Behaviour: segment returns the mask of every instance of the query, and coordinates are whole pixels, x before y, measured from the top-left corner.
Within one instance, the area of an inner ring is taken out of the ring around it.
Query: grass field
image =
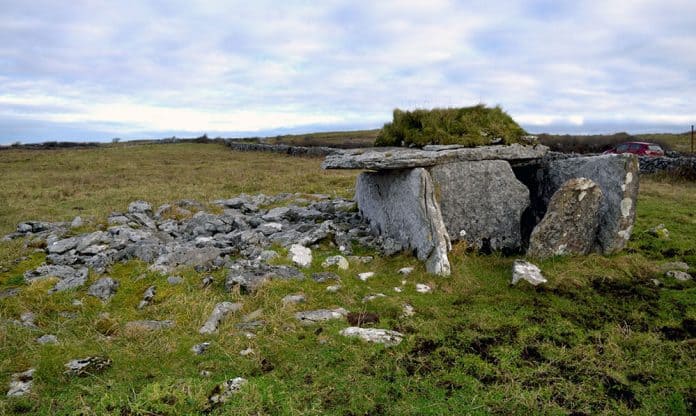
[[[0,398],[0,414],[159,415],[202,414],[208,395],[219,382],[238,376],[250,380],[241,392],[211,414],[308,415],[591,414],[687,415],[696,413],[696,284],[663,277],[657,267],[667,261],[686,261],[696,273],[696,184],[642,179],[635,231],[628,250],[619,255],[558,258],[539,263],[550,283],[542,287],[509,286],[512,257],[474,254],[456,245],[451,256],[453,275],[449,278],[429,277],[413,257],[402,255],[386,259],[357,247],[355,252],[377,256],[370,264],[352,264],[349,271],[340,271],[343,289],[334,295],[314,281],[272,282],[253,295],[224,292],[224,270],[216,271],[214,287],[199,289],[200,273],[183,269],[184,285],[168,286],[165,276],[147,271],[147,264],[133,262],[115,265],[108,274],[122,283],[117,294],[107,305],[85,294],[87,288],[47,295],[51,282],[22,283],[21,274],[43,262],[44,255],[23,247],[22,241],[0,243],[0,290],[19,286],[20,296],[0,299],[0,385],[7,385],[11,374],[36,367],[33,395],[19,399]],[[316,192],[350,197],[356,172],[320,171],[320,160],[259,153],[237,153],[214,144],[174,144],[71,150],[33,151],[9,150],[0,152],[0,235],[12,231],[17,222],[28,219],[69,220],[78,214],[98,225],[112,211],[124,210],[130,201],[141,198],[157,204],[184,199],[208,201],[241,193]],[[340,321],[303,328],[292,318],[295,310],[340,307],[353,311],[378,312],[381,326],[407,334],[400,346],[387,348],[344,338],[337,333],[348,324]],[[65,377],[63,364],[71,359],[98,354],[113,359],[113,367],[98,375],[81,378]],[[222,324],[216,336],[201,336],[197,331],[217,301],[241,301],[245,308]],[[136,319],[174,319],[176,327],[156,333],[127,330],[124,323]],[[249,340],[235,326],[244,314],[261,309],[267,325]],[[38,331],[8,323],[26,310],[36,312]],[[146,286],[159,287],[155,303],[142,311],[135,308]],[[307,304],[283,308],[279,300],[288,293],[305,293]],[[328,246],[317,248],[310,272],[319,270],[322,259],[338,252]],[[416,266],[400,294],[392,290],[405,279],[396,271],[407,264]],[[647,230],[661,223],[671,231],[669,240],[652,236]],[[46,333],[58,335],[58,345],[38,345],[35,338]],[[197,356],[190,351],[191,345],[211,340],[209,353]],[[427,295],[415,292],[415,283],[429,283],[435,290]],[[405,301],[417,310],[413,317],[400,317]],[[365,295],[380,292],[389,296],[363,304]],[[363,271],[377,272],[367,283],[354,276]],[[255,353],[243,357],[238,352],[251,347]]]

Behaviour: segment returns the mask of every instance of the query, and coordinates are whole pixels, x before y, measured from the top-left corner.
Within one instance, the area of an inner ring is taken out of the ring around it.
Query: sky
[[[210,0],[32,1],[0,0],[0,144],[61,140],[78,141],[195,136],[234,137],[382,127],[394,109],[500,105],[529,132],[540,133],[685,132],[696,122],[696,0],[562,0],[490,1],[408,0],[238,1]]]

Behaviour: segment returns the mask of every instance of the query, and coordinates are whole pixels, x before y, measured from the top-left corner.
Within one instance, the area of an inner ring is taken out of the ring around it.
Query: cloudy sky
[[[226,1],[222,0],[84,1],[0,0],[0,143],[54,140],[100,140],[192,135],[233,136],[379,127],[391,118],[393,108],[404,109],[499,104],[531,132],[686,131],[696,120],[696,0],[582,0],[476,1],[420,0]]]

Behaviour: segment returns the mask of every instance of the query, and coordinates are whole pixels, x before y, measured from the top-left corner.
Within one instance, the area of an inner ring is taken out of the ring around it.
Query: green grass
[[[0,414],[168,415],[201,414],[214,385],[239,375],[250,380],[245,389],[211,414],[313,415],[568,414],[694,414],[696,398],[695,356],[696,283],[681,283],[661,276],[656,268],[665,261],[686,261],[696,273],[696,183],[675,184],[647,179],[642,181],[635,232],[628,249],[620,255],[553,258],[539,264],[550,282],[545,287],[509,286],[512,257],[474,254],[457,245],[451,254],[453,277],[441,278],[426,275],[422,266],[410,256],[382,258],[356,246],[356,253],[377,256],[371,264],[352,264],[349,271],[338,271],[343,288],[336,294],[326,292],[324,285],[312,281],[272,282],[251,296],[224,292],[224,270],[215,272],[215,284],[209,289],[199,289],[200,273],[182,269],[183,285],[168,286],[165,276],[148,272],[145,263],[133,262],[115,265],[108,273],[122,285],[108,305],[86,295],[86,288],[48,296],[49,281],[23,285],[20,274],[42,263],[44,255],[24,248],[21,242],[0,243],[0,288],[21,287],[20,296],[0,300],[0,384],[6,385],[12,373],[37,367],[32,396],[21,399],[0,398]],[[337,175],[321,172],[318,159],[294,159],[277,155],[232,152],[220,146],[187,144],[86,150],[0,153],[3,184],[0,190],[2,230],[10,231],[19,219],[69,219],[79,212],[102,222],[111,210],[123,210],[131,199],[142,198],[157,203],[186,198],[206,200],[231,196],[239,192],[320,192],[350,195],[355,173]],[[399,347],[387,348],[341,337],[338,332],[348,324],[340,321],[304,328],[292,318],[296,310],[340,307],[353,311],[368,311],[380,314],[380,327],[398,330],[406,335]],[[63,376],[64,362],[97,353],[113,359],[112,369],[83,379]],[[217,301],[242,301],[244,309],[223,322],[216,336],[200,336],[197,331]],[[138,319],[174,319],[176,327],[156,333],[125,330],[125,322]],[[261,308],[266,325],[251,340],[235,327],[243,315]],[[28,310],[36,312],[39,330],[30,330],[5,322]],[[142,310],[134,308],[150,284],[159,288],[154,304]],[[289,293],[305,293],[307,304],[283,308],[279,300]],[[321,270],[321,260],[337,251],[322,245],[307,273]],[[670,231],[670,240],[661,240],[646,231],[662,222]],[[48,332],[59,336],[59,345],[37,345],[35,338]],[[189,348],[205,340],[213,343],[208,353],[196,357]],[[415,307],[416,316],[402,319],[400,310],[406,301]],[[416,265],[414,273],[404,279],[396,270],[407,265]],[[376,276],[363,283],[354,276],[363,271],[376,271]],[[432,294],[416,293],[415,283],[432,284]],[[389,296],[364,304],[362,297],[380,292]],[[242,358],[239,352],[251,346],[256,353]],[[657,278],[665,284],[658,288],[650,280]],[[406,279],[403,292],[392,291]],[[209,378],[200,375],[201,369],[213,373]],[[73,299],[82,300],[83,306],[73,306]]]
[[[473,147],[482,145],[519,143],[526,133],[513,119],[498,106],[493,108],[488,108],[481,104],[476,106],[459,108],[436,108],[431,110],[419,109],[413,111],[393,110],[393,121],[385,124],[375,142],[375,146],[421,146],[433,144],[456,144]]]

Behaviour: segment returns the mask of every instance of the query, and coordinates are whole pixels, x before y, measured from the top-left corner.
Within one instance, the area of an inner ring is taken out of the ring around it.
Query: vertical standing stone
[[[599,223],[599,209],[602,199],[602,191],[594,181],[584,178],[575,178],[567,181],[561,187],[551,198],[546,214],[540,223],[534,229],[530,238],[529,249],[527,253],[529,256],[542,258],[565,254],[583,255],[588,254],[594,249]]]
[[[548,162],[544,168],[541,191],[547,204],[555,192],[569,179],[582,177],[590,179],[600,186],[603,196],[599,209],[599,226],[594,250],[607,254],[618,252],[624,248],[630,238],[635,218],[636,203],[639,187],[639,168],[637,156],[628,154],[571,158]]]
[[[479,249],[494,250],[517,250],[522,246],[521,221],[523,212],[529,205],[529,190],[515,176],[508,162],[500,160],[488,160],[486,161],[471,161],[449,163],[435,166],[430,169],[445,225],[452,240],[462,240]]]
[[[356,185],[356,200],[361,214],[369,221],[374,232],[394,239],[414,251],[419,260],[425,261],[427,272],[435,274],[450,275],[450,266],[447,253],[451,248],[450,240],[442,218],[439,206],[435,199],[433,182],[429,173],[422,167],[413,169],[384,171],[372,173],[363,173],[358,177]]]

